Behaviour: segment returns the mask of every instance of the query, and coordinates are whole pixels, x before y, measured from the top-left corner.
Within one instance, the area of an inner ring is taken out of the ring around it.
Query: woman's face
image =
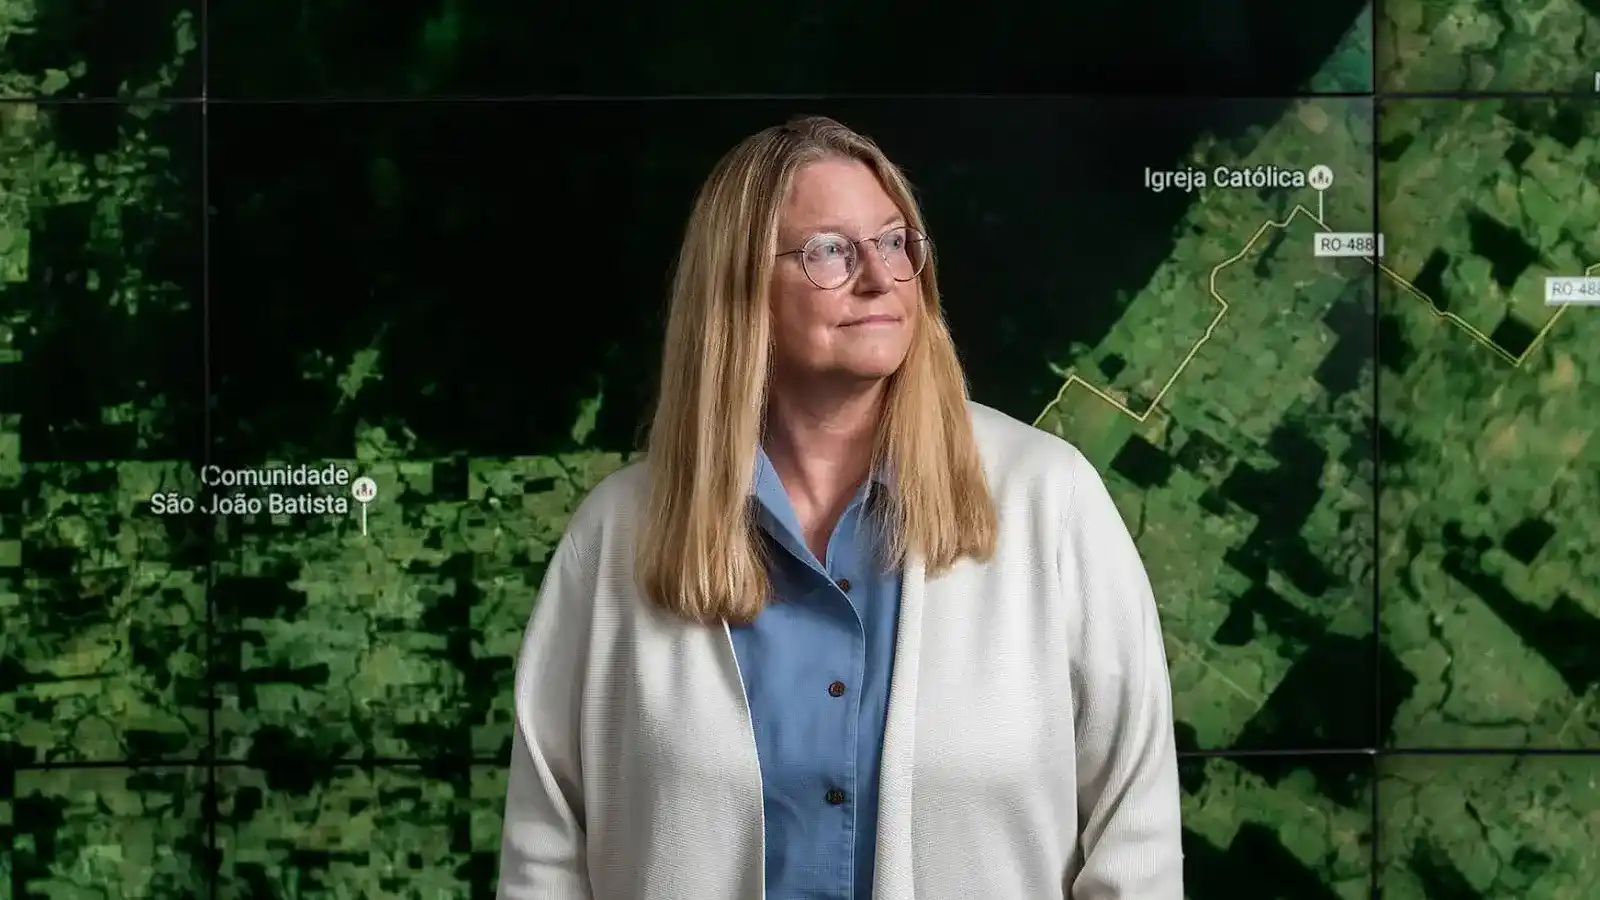
[[[868,166],[856,160],[829,159],[812,163],[798,172],[780,219],[778,252],[793,251],[776,260],[771,295],[776,370],[790,378],[880,380],[893,374],[905,360],[921,308],[920,285],[914,271],[927,245],[919,240],[907,241],[904,216]]]

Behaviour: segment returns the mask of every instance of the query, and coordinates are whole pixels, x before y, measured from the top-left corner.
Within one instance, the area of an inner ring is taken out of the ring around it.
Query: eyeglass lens
[[[809,241],[801,254],[806,274],[819,288],[830,289],[842,286],[854,276],[860,263],[861,245],[839,234],[822,234]],[[926,261],[927,243],[921,234],[908,228],[898,228],[860,243],[876,248],[892,276],[899,282],[909,281],[919,275]]]

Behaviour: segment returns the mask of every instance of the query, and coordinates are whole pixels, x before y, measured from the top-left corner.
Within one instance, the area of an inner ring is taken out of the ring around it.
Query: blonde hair
[[[856,159],[870,167],[913,228],[927,232],[906,178],[871,140],[828,118],[807,117],[747,137],[721,159],[699,191],[689,219],[672,286],[657,401],[646,445],[650,488],[636,564],[640,589],[651,604],[697,623],[750,622],[764,607],[772,590],[750,498],[767,397],[772,334],[768,302],[781,211],[798,169],[824,158]],[[900,567],[914,553],[933,575],[967,557],[986,559],[993,553],[998,523],[970,424],[965,380],[941,305],[931,262],[919,277],[923,309],[905,362],[888,381],[884,414],[875,441],[875,461],[893,480],[882,506],[875,506],[885,539],[884,563]]]

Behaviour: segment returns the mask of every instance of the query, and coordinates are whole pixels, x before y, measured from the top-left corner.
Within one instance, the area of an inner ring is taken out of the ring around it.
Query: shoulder
[[[1139,552],[1124,518],[1099,472],[1085,455],[1067,441],[979,404],[970,404],[973,428],[1000,516],[1002,534],[1010,534],[1030,549],[1055,554],[1059,578],[1079,610],[1101,603],[1119,606],[1133,595],[1149,597],[1150,587]]]
[[[610,610],[601,620],[615,619],[615,598],[626,595],[633,583],[634,531],[642,518],[646,497],[646,467],[634,462],[603,478],[581,499],[566,524],[559,542],[545,563],[533,616],[535,627],[542,619],[548,628],[559,628],[569,635],[596,627],[596,613],[602,608]]]
[[[1077,448],[1067,441],[988,406],[969,401],[968,408],[975,439],[986,464],[1005,469],[1020,465],[1035,469],[1055,469],[1068,472],[1086,461]]]
[[[968,403],[975,440],[996,500],[1003,514],[1020,505],[1036,512],[1049,512],[1059,521],[1077,511],[1084,496],[1092,498],[1104,493],[1103,482],[1091,462],[1070,442],[982,404]]]
[[[604,555],[606,550],[620,545],[631,545],[633,532],[642,520],[648,499],[649,474],[641,456],[607,476],[592,488],[579,504],[566,526],[566,543],[580,556],[592,558],[594,554]]]

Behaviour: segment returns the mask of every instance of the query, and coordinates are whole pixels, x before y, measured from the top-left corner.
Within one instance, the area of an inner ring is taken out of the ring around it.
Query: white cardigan
[[[1183,900],[1179,797],[1169,683],[1157,614],[1145,572],[1124,524],[1091,464],[1070,444],[974,403],[973,426],[999,511],[999,551],[989,563],[963,563],[933,578],[914,560],[906,568],[882,767],[874,900]],[[516,724],[506,803],[498,898],[520,900],[763,900],[763,788],[747,704],[727,628],[687,625],[641,602],[631,569],[647,475],[632,465],[604,480],[581,505],[551,560],[523,643],[515,681]]]

